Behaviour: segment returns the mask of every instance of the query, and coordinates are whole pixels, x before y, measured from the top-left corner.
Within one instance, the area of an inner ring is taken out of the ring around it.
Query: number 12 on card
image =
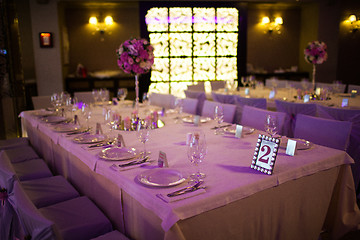
[[[256,144],[255,151],[252,162],[251,167],[252,168],[266,174],[271,175],[273,172],[274,167],[276,158],[278,152],[280,141],[279,139],[270,137],[265,135],[259,134],[259,136]]]

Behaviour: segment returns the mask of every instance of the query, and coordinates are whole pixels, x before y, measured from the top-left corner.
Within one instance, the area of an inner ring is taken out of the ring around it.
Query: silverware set
[[[204,182],[205,181],[200,181],[195,184],[196,185],[186,187],[186,188],[181,189],[168,194],[166,195],[169,197],[174,197],[188,193],[196,191],[200,189],[204,189],[206,188],[205,186],[201,186]]]

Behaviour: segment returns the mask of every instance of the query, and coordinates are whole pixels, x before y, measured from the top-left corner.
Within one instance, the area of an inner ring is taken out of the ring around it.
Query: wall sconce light
[[[95,30],[99,32],[101,33],[99,34],[104,34],[107,29],[107,27],[111,26],[113,23],[113,18],[110,16],[106,16],[103,21],[98,21],[98,18],[94,16],[93,16],[89,18],[89,24],[90,24],[95,27]]]
[[[266,17],[263,17],[261,23],[265,28],[264,33],[268,33],[270,34],[274,32],[274,31],[279,34],[281,34],[281,25],[283,24],[283,20],[282,17],[276,17],[272,22],[268,16],[264,16]]]
[[[358,21],[356,15],[353,14],[352,16],[351,14],[347,20],[350,24],[350,32],[354,33],[355,32],[359,29],[360,29],[360,18]]]

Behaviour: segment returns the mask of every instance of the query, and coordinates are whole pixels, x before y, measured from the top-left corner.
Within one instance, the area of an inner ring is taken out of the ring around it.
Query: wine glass
[[[90,105],[86,104],[83,104],[81,108],[81,112],[83,116],[86,121],[86,126],[88,130],[89,128],[89,121],[91,117],[92,112],[91,109]]]
[[[175,111],[177,115],[175,119],[175,123],[177,123],[181,122],[181,117],[183,110],[183,99],[181,98],[176,98],[175,101]]]
[[[207,153],[207,149],[205,136],[203,132],[199,131],[192,133],[192,136],[190,142],[188,146],[187,153],[189,161],[196,167],[196,172],[190,175],[191,181],[191,182],[198,183],[202,179],[206,177],[206,175],[200,171],[199,166],[200,163],[202,163]]]
[[[128,92],[127,88],[119,88],[117,92],[117,96],[119,100],[119,101],[123,102],[125,99],[128,93]]]
[[[146,143],[149,139],[150,131],[151,126],[150,125],[148,122],[148,121],[143,120],[139,120],[136,131],[137,133],[137,137],[140,142],[144,144],[144,149],[142,153],[141,151],[141,155],[144,157],[146,156],[151,152],[147,152],[146,149]]]
[[[99,90],[95,89],[92,90],[92,95],[94,99],[94,103],[96,104],[100,99],[100,97]]]
[[[146,92],[144,92],[142,98],[142,103],[146,106],[150,105],[149,104],[149,94]]]
[[[274,137],[276,134],[278,130],[277,116],[276,115],[268,114],[267,113],[265,120],[265,125],[264,123],[265,131],[272,137]]]
[[[99,97],[100,99],[102,104],[106,104],[106,101],[108,101],[109,97],[107,89],[103,88],[99,90]]]
[[[217,135],[221,135],[225,133],[221,127],[221,122],[222,124],[224,120],[224,116],[223,107],[220,105],[216,105],[215,109],[214,110],[214,119],[217,123],[218,125],[215,130],[215,134]]]

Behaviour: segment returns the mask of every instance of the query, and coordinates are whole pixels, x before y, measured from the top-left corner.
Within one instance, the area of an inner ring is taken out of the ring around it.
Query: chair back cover
[[[50,240],[61,239],[56,233],[55,225],[50,221],[43,216],[33,204],[24,191],[21,186],[19,182],[15,182],[14,187],[14,193],[9,200],[11,202],[15,209],[20,222],[20,224],[24,237],[31,236],[31,240]]]
[[[323,88],[335,93],[343,93],[345,92],[346,84],[338,83],[325,83],[317,82],[316,84],[316,88]]]
[[[14,148],[21,146],[25,146],[29,145],[29,139],[26,137],[22,137],[18,138],[15,138],[3,140],[0,140],[0,150],[2,150]]]
[[[225,88],[226,84],[226,81],[212,81],[210,82],[211,88],[211,90],[214,91],[220,89]]]
[[[301,114],[313,116],[316,116],[317,110],[316,104],[308,103],[300,103],[288,102],[280,100],[275,100],[275,103],[277,111],[286,113],[286,117],[284,127],[284,135],[288,136],[289,137],[293,137],[294,135],[294,129],[296,122],[296,116],[297,114]]]
[[[317,105],[318,116],[322,118],[337,120],[342,121],[347,121],[352,122],[352,131],[351,129],[349,144],[347,150],[350,156],[354,159],[355,163],[352,167],[353,175],[356,188],[359,188],[360,184],[360,110],[346,109],[340,108],[328,107],[320,105]]]
[[[360,95],[360,85],[356,85],[350,84],[349,83],[347,92],[350,93],[351,93],[352,90],[357,90],[357,94]]]
[[[11,163],[17,163],[33,159],[40,158],[39,156],[32,147],[28,145],[23,145],[25,146],[21,146],[11,149],[4,150],[4,151]]]
[[[175,103],[176,97],[173,95],[169,94],[151,93],[149,97],[150,104],[156,106],[163,107],[166,109],[172,109],[175,107]]]
[[[236,109],[236,106],[232,104],[222,104],[217,102],[205,100],[202,113],[202,116],[214,118],[214,111],[216,106],[219,105],[223,107],[224,118],[224,122],[231,123],[233,123],[234,118]]]
[[[230,104],[234,104],[235,102],[235,100],[234,95],[219,94],[219,93],[212,92],[211,94],[212,96],[213,101],[223,103]]]
[[[348,146],[352,123],[347,121],[340,121],[310,116],[302,114],[297,114],[296,119],[296,123],[294,133],[294,137],[304,139],[317,144],[341,150],[346,150],[347,146]]]
[[[201,114],[203,107],[204,101],[206,100],[206,96],[205,92],[195,91],[190,91],[186,90],[184,91],[186,98],[193,98],[198,99],[198,101],[196,113],[197,115],[201,115]]]
[[[50,108],[52,107],[51,102],[51,96],[32,96],[32,101],[34,108],[34,110]]]
[[[259,130],[265,131],[265,127],[264,127],[266,116],[267,115],[269,114],[274,115],[277,117],[278,127],[278,134],[282,135],[283,133],[283,128],[286,114],[281,112],[275,112],[258,108],[250,106],[245,105],[243,108],[242,118],[240,123],[244,126],[247,126],[252,127]]]
[[[187,86],[187,90],[192,91],[200,91],[205,92],[205,87],[204,82],[198,82],[197,84],[193,85],[189,85]]]
[[[74,92],[74,97],[76,97],[78,102],[82,102],[87,104],[94,103],[95,101],[93,96],[92,91],[85,91],[83,92]]]
[[[237,107],[236,111],[235,122],[240,123],[242,116],[243,108],[245,105],[254,107],[262,109],[267,109],[267,102],[266,98],[247,98],[239,96],[234,96],[235,103]]]
[[[198,103],[198,99],[186,98],[184,99],[182,99],[182,104],[183,110],[181,110],[185,113],[188,113],[194,115],[196,115],[196,112]]]

